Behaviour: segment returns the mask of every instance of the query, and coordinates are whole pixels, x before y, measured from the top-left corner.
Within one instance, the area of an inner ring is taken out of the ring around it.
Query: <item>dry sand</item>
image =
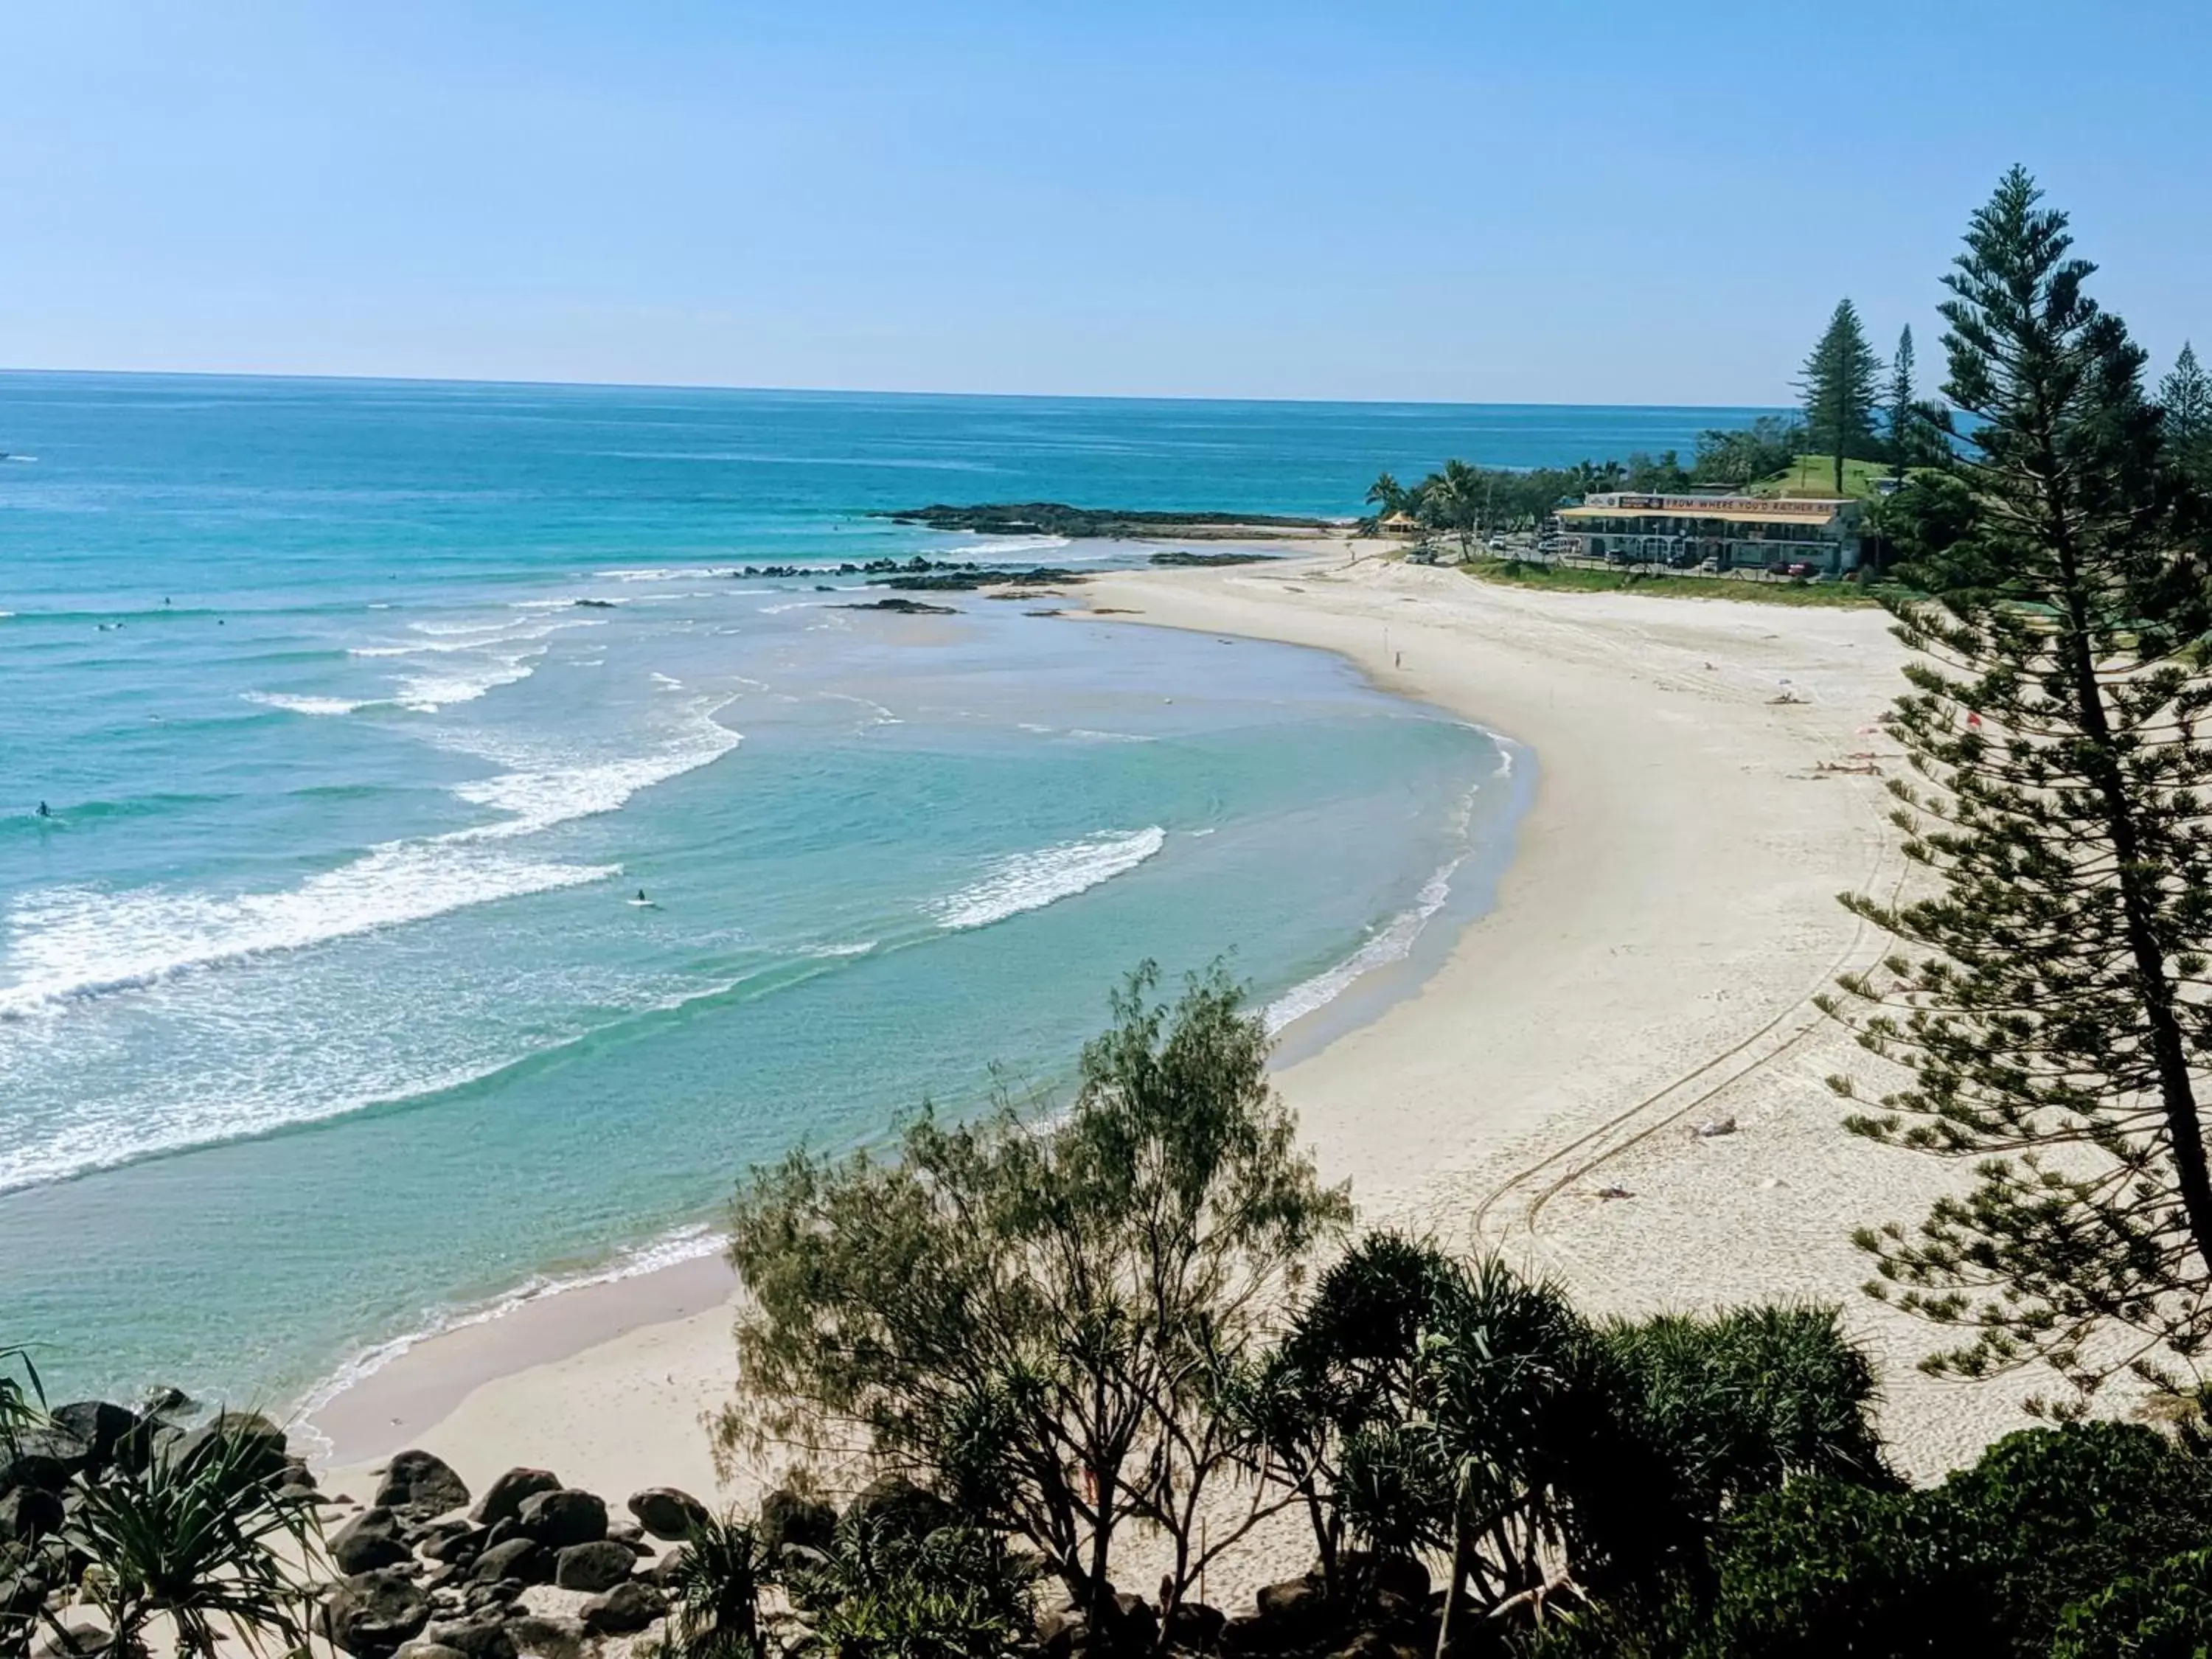
[[[1883,1423],[1911,1474],[1937,1475],[2021,1419],[2017,1386],[1937,1384],[1912,1371],[1931,1334],[1856,1295],[1866,1266],[1847,1239],[1855,1224],[1917,1217],[1951,1173],[1846,1136],[1824,1078],[1872,1066],[1808,1000],[1878,946],[1835,901],[1844,889],[1889,891],[1902,877],[1880,777],[1820,770],[1870,750],[1890,773],[1899,762],[1873,724],[1898,687],[1902,655],[1879,611],[1512,590],[1441,570],[1341,556],[1239,568],[1107,574],[1081,591],[1127,621],[1299,643],[1342,653],[1385,689],[1425,700],[1525,744],[1539,781],[1492,911],[1467,929],[1438,972],[1373,1021],[1278,1075],[1328,1177],[1351,1177],[1364,1221],[1416,1226],[1454,1244],[1486,1243],[1565,1280],[1594,1310],[1697,1309],[1756,1298],[1816,1297],[1844,1303],[1888,1379]],[[343,1483],[403,1443],[429,1447],[479,1486],[507,1466],[530,1462],[615,1496],[655,1483],[718,1491],[702,1419],[725,1398],[733,1372],[724,1279],[703,1266],[547,1302],[496,1324],[427,1343],[319,1413]],[[1732,1116],[1735,1133],[1698,1139],[1693,1126]]]

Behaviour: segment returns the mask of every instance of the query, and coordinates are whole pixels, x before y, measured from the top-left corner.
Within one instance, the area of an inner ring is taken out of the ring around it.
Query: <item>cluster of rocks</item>
[[[392,1458],[370,1504],[328,1540],[328,1554],[340,1575],[323,1605],[324,1632],[337,1648],[360,1659],[514,1659],[525,1653],[571,1659],[595,1638],[635,1634],[665,1615],[670,1607],[664,1584],[678,1554],[653,1562],[657,1541],[678,1542],[708,1516],[700,1501],[673,1488],[648,1489],[629,1498],[627,1518],[611,1517],[603,1498],[565,1485],[551,1471],[519,1467],[498,1477],[476,1502],[460,1476],[431,1453],[411,1449]],[[525,1593],[541,1585],[585,1595],[571,1613],[534,1612]]]
[[[1167,1617],[1168,1648],[1177,1653],[1224,1656],[1228,1659],[1423,1659],[1435,1650],[1443,1596],[1431,1591],[1429,1571],[1417,1559],[1349,1553],[1339,1559],[1335,1596],[1318,1567],[1304,1577],[1261,1587],[1251,1611],[1236,1616],[1197,1602],[1180,1602]],[[1134,1595],[1115,1595],[1113,1613],[1097,1631],[1081,1607],[1071,1601],[1039,1616],[1038,1636],[1046,1659],[1133,1659],[1155,1651],[1162,1629],[1158,1607]]]
[[[283,1431],[262,1416],[227,1412],[195,1424],[191,1402],[180,1392],[163,1389],[137,1409],[102,1401],[64,1403],[0,1447],[0,1623],[36,1620],[42,1608],[57,1614],[64,1609],[89,1562],[66,1538],[70,1523],[91,1488],[112,1476],[143,1472],[156,1455],[179,1461],[192,1458],[219,1438],[228,1438],[242,1474],[264,1480],[288,1496],[313,1501],[316,1480],[303,1460],[290,1456]]]

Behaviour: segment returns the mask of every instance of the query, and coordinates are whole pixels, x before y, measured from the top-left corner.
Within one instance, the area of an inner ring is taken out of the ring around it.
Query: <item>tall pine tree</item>
[[[1923,1363],[1939,1373],[1974,1376],[2041,1358],[2085,1393],[2124,1366],[2166,1376],[2212,1337],[2212,1188],[2201,1120],[2212,1075],[2212,831],[2204,805],[2212,788],[2212,679],[2199,648],[2208,624],[2204,572],[2172,509],[2157,409],[2142,394],[2142,352],[2084,290],[2094,266],[2070,256],[2066,222],[2016,167],[1975,216],[1948,284],[1948,394],[1976,419],[1960,466],[1934,477],[1905,574],[1922,597],[1893,603],[1900,637],[1918,653],[1887,724],[1919,779],[1893,785],[1906,855],[1931,878],[1923,895],[1897,904],[1847,896],[1846,904],[1902,941],[1881,969],[1847,979],[1829,1007],[1852,1021],[1864,1047],[1910,1065],[1914,1081],[1850,1120],[1856,1133],[1974,1165],[1972,1192],[1939,1201],[1912,1231],[1894,1224],[1859,1235],[1881,1275],[1869,1290],[1960,1333],[1960,1345]]]
[[[1854,304],[1847,297],[1838,304],[1826,331],[1802,368],[1799,386],[1803,398],[1808,434],[1817,453],[1833,457],[1835,493],[1843,494],[1844,459],[1868,457],[1877,453],[1873,422],[1879,361],[1869,349]]]
[[[2162,410],[2163,431],[2178,467],[2198,489],[2212,493],[2212,380],[2200,367],[2192,345],[2185,341],[2172,371],[2159,383],[2158,396]]]
[[[1910,325],[1904,327],[1890,369],[1886,399],[1889,444],[1892,456],[1893,476],[1901,478],[1918,453],[1922,413],[1916,399],[1914,343]]]

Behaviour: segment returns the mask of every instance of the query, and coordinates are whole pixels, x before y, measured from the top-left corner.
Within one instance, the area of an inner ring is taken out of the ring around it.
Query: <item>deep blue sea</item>
[[[1145,402],[19,374],[0,379],[0,1342],[30,1340],[61,1395],[173,1382],[202,1396],[283,1405],[367,1348],[543,1280],[618,1273],[711,1247],[714,1212],[745,1166],[797,1145],[853,1145],[925,1098],[958,1111],[983,1098],[994,1061],[1043,1086],[1060,1079],[1118,975],[1148,956],[1176,974],[1224,952],[1295,1047],[1412,975],[1486,896],[1534,763],[1479,729],[1370,690],[1340,660],[1285,647],[1029,614],[1039,605],[956,596],[954,617],[868,616],[840,562],[916,554],[1083,568],[1148,550],[930,534],[866,515],[919,502],[1018,500],[1351,514],[1378,470],[1417,476],[1448,456],[1522,465],[1662,448],[1758,411]],[[747,562],[819,566],[796,580],[733,574]]]

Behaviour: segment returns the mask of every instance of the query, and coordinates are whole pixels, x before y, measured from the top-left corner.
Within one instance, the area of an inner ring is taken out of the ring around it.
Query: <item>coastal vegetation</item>
[[[1631,592],[1642,595],[1798,606],[1860,608],[1878,604],[1877,590],[1854,583],[1816,582],[1798,579],[1717,580],[1645,568],[1611,568],[1541,563],[1525,559],[1477,556],[1460,566],[1470,577],[1499,585],[1545,591],[1577,592]]]
[[[1905,902],[1849,901],[1902,945],[1879,970],[1845,980],[1837,1003],[1870,1050],[1906,1063],[1913,1080],[1853,1115],[1851,1128],[1875,1139],[1972,1164],[1973,1191],[1938,1203],[1913,1230],[1893,1223],[1861,1235],[1881,1273],[1873,1289],[1958,1335],[1929,1368],[1972,1377],[2040,1359],[2069,1385],[2069,1410],[2123,1370],[2171,1388],[2212,1334],[2212,1178],[2202,1130],[2203,1077],[2212,1060],[2200,988],[2212,947],[2212,843],[2201,808],[2212,764],[2203,726],[2212,696],[2203,645],[2212,622],[2203,513],[2165,448],[2164,416],[2142,388],[2145,355],[2087,290],[2094,266],[2071,255],[2066,222],[2016,168],[1976,216],[1947,286],[1948,395],[1976,422],[1960,463],[1916,489],[1917,508],[1899,520],[1908,589],[1888,601],[1915,658],[1887,727],[1910,755],[1916,777],[1892,784],[1905,854],[1935,880]]]

